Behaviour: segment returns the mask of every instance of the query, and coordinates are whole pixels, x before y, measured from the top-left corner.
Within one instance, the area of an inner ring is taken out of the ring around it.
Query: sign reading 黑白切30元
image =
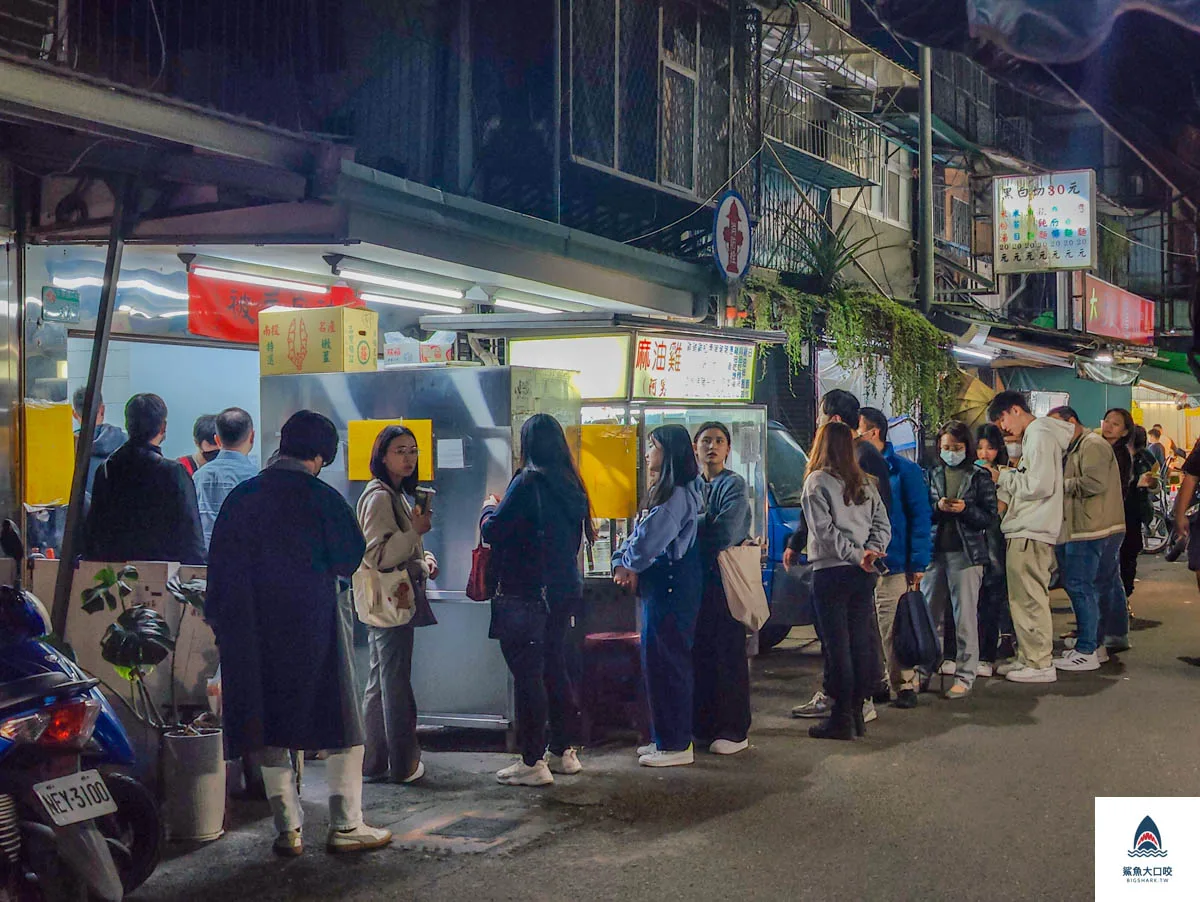
[[[1072,170],[1031,176],[1013,176],[995,177],[993,185],[994,272],[998,274],[1049,271],[1090,269],[1096,265],[1098,242],[1096,237],[1095,174],[1093,170]]]

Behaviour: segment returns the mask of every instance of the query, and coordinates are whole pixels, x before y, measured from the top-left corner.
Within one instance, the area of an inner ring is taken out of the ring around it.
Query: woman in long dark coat
[[[331,750],[325,769],[330,787],[329,851],[354,851],[387,845],[392,834],[363,824],[361,808],[363,737],[350,657],[352,614],[347,596],[339,591],[339,578],[349,579],[362,560],[365,544],[353,510],[334,489],[316,477],[335,458],[339,438],[330,420],[311,411],[299,411],[282,427],[279,461],[260,474],[237,487],[225,501],[214,527],[210,549],[206,614],[219,643],[223,688],[223,723],[230,756],[253,753],[259,758],[278,833],[274,848],[281,855],[300,855],[302,814],[289,758],[290,750]]]

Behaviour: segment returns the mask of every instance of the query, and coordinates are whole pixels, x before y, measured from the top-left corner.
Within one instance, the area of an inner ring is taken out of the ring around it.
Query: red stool
[[[636,731],[644,743],[650,740],[650,719],[642,673],[639,633],[633,632],[588,633],[583,642],[584,691],[583,706],[585,738],[590,743],[597,736],[616,729]]]

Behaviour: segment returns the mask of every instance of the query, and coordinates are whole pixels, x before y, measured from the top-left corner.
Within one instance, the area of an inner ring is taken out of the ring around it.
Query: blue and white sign
[[[746,204],[736,191],[730,190],[720,199],[714,221],[713,244],[715,259],[723,277],[729,281],[739,280],[746,274],[750,265],[752,245],[752,232],[750,218]]]

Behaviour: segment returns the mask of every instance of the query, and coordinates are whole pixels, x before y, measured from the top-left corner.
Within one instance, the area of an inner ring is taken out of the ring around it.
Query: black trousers
[[[1131,515],[1127,512],[1125,537],[1119,555],[1121,577],[1127,597],[1134,592],[1138,560],[1144,546],[1141,517],[1136,511]]]
[[[833,714],[835,718],[849,718],[873,692],[881,679],[880,662],[878,650],[878,624],[874,601],[875,576],[857,567],[848,565],[813,571],[813,601],[819,619],[823,655],[826,667],[826,691],[834,700]]]
[[[1010,616],[1006,573],[1004,569],[989,565],[985,567],[983,581],[981,585],[977,618],[979,633],[980,661],[994,663],[997,658],[1000,637],[1002,633],[1012,633],[1013,629]],[[956,660],[957,655],[955,649],[955,656],[945,658],[951,660]]]
[[[694,696],[693,733],[696,740],[705,745],[719,739],[741,742],[747,738],[751,721],[749,664],[746,652],[746,628],[730,614],[719,572],[715,574],[710,570],[705,574],[705,583],[693,646]]]
[[[517,741],[524,763],[531,766],[541,759],[548,748],[554,754],[560,755],[569,747],[579,745],[582,731],[580,707],[577,687],[567,663],[566,644],[571,615],[569,611],[551,605],[544,636],[540,641],[528,642],[501,641],[501,650],[514,679]],[[547,743],[547,723],[549,723],[549,739]]]

